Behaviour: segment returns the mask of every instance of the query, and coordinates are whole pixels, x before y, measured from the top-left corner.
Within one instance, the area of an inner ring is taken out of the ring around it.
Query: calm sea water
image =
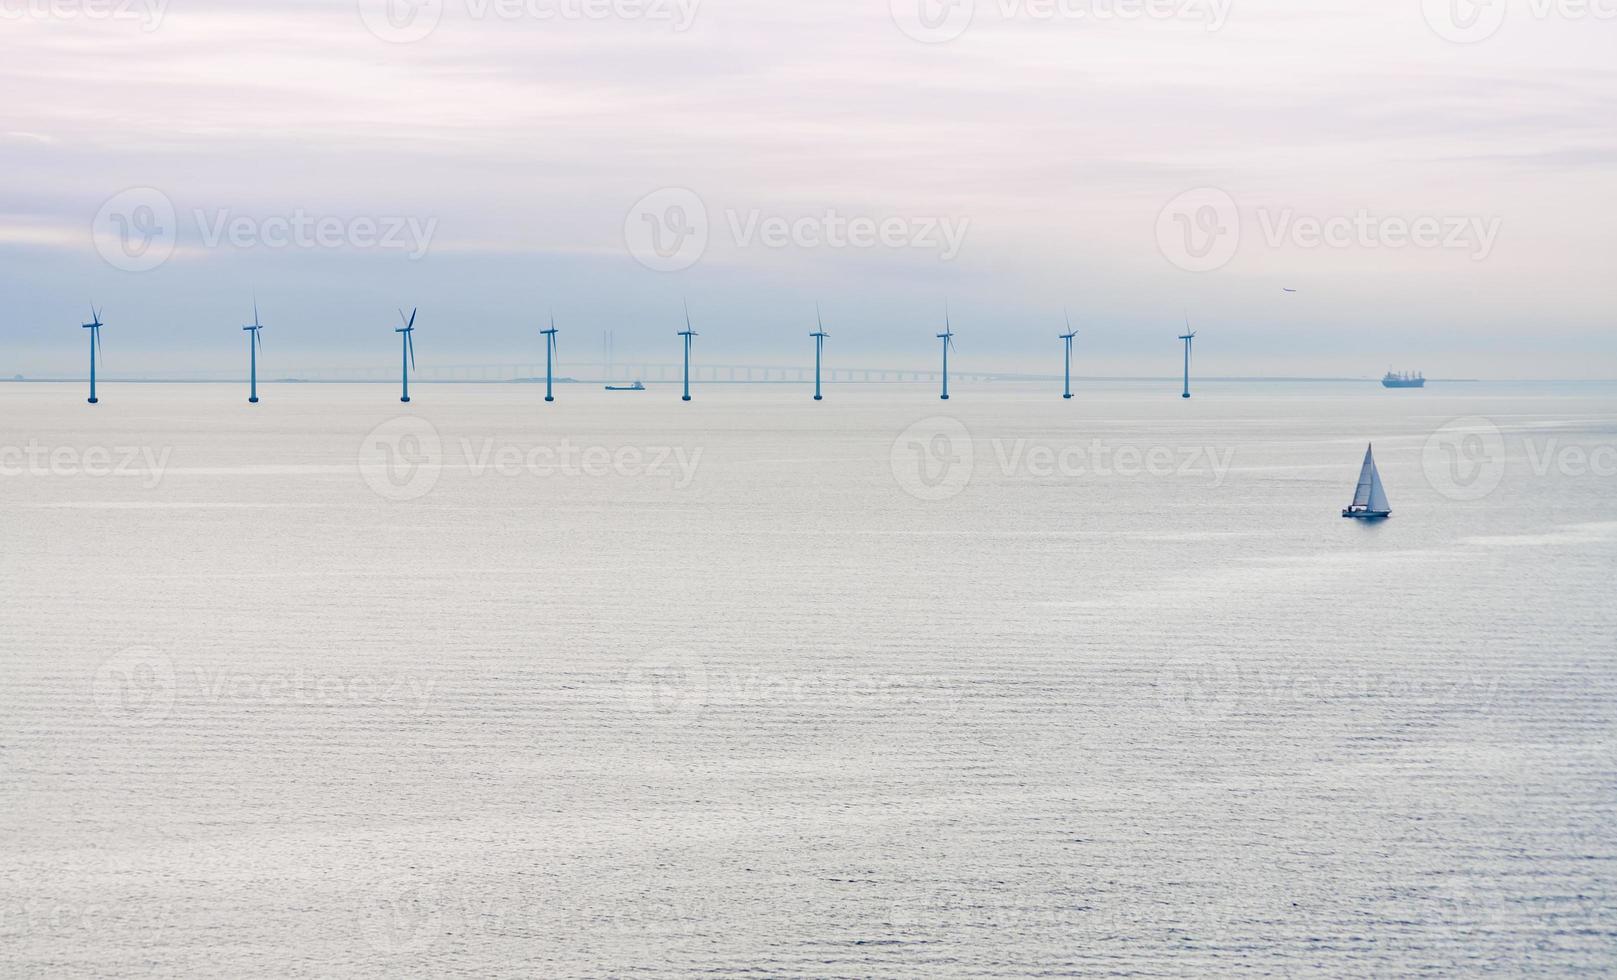
[[[0,384],[0,973],[23,976],[628,975],[1435,974],[1612,971],[1617,962],[1617,386],[1451,384],[1408,393],[1364,384],[1206,384],[1186,403],[1171,385],[1086,385],[1070,403],[1031,387],[964,387],[946,404],[923,386],[838,386],[818,405],[798,386],[705,386],[685,405],[668,386],[629,395],[570,385],[547,407],[533,386],[424,386],[408,407],[384,386],[271,386],[255,408],[235,386],[110,385],[93,409],[76,386]],[[1342,520],[1367,442],[1372,440],[1395,515],[1376,526]]]

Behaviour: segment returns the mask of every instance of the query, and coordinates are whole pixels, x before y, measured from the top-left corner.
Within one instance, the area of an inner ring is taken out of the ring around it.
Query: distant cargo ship
[[[646,389],[641,381],[637,380],[630,385],[606,385],[604,390],[611,391],[642,391]]]
[[[1385,388],[1424,388],[1425,380],[1421,373],[1395,373],[1389,370],[1383,378],[1382,383]]]

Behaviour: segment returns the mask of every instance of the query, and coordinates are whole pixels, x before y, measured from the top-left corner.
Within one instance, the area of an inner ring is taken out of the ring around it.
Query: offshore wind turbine
[[[557,342],[557,330],[552,312],[549,329],[539,331],[545,338],[546,364],[546,402],[553,402],[553,379],[554,361],[559,359],[559,350]]]
[[[255,404],[260,400],[257,393],[256,368],[256,360],[257,354],[261,348],[261,337],[260,332],[263,328],[260,319],[255,297],[254,304],[254,324],[242,326],[243,330],[249,332],[250,370],[250,393],[249,402]]]
[[[1071,364],[1073,345],[1076,332],[1071,326],[1070,317],[1064,309],[1064,316],[1068,332],[1059,336],[1065,343],[1064,380],[1064,399],[1069,399],[1073,397],[1071,390]]]
[[[401,335],[401,357],[402,387],[401,402],[407,403],[411,401],[409,394],[409,375],[415,364],[415,358],[413,350],[413,325],[419,308],[413,308],[411,314],[403,327],[394,330]],[[399,312],[401,321],[406,321],[401,308]]]
[[[98,404],[98,398],[96,393],[97,367],[98,356],[101,349],[100,330],[103,325],[100,320],[100,311],[95,308],[92,303],[92,323],[82,324],[83,328],[91,330],[89,390],[88,404]]]
[[[817,401],[822,400],[821,381],[824,342],[829,335],[823,330],[823,325],[818,302],[816,305],[817,331],[809,335],[815,340],[816,348],[815,359],[815,391],[813,399]]]
[[[942,381],[941,400],[948,400],[950,396],[948,392],[948,357],[950,349],[954,347],[952,330],[950,323],[948,309],[946,304],[946,328],[944,333],[936,335],[942,342]]]
[[[691,400],[690,389],[690,358],[693,338],[697,335],[692,328],[689,315],[687,302],[685,309],[686,329],[677,334],[683,338],[684,360],[684,382],[682,400],[687,402]]]
[[[1188,383],[1192,346],[1195,334],[1190,328],[1187,314],[1186,319],[1187,333],[1177,338],[1184,342],[1184,383],[1182,397],[1186,399],[1191,397]]]

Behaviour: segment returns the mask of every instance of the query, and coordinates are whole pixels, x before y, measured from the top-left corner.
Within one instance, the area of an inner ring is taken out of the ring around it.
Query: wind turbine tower
[[[401,402],[407,403],[411,401],[409,394],[409,379],[410,371],[415,367],[415,359],[413,349],[413,325],[419,308],[414,308],[404,326],[400,328],[395,328],[395,332],[401,334],[402,347],[401,352],[401,363],[402,385]],[[402,309],[399,310],[401,321],[405,320]]]
[[[559,359],[559,352],[557,342],[557,328],[552,314],[549,328],[540,332],[545,337],[546,365],[546,391],[545,402],[554,402],[553,389],[553,373],[555,360]]]
[[[92,322],[81,325],[86,329],[91,329],[89,391],[88,404],[98,404],[98,399],[96,392],[98,355],[101,349],[100,330],[103,325],[99,319],[100,311],[95,309],[92,303]]]
[[[686,329],[678,334],[683,338],[684,360],[684,380],[682,400],[687,402],[691,400],[690,389],[690,358],[693,338],[697,335],[692,328],[688,310],[688,303],[685,307]]]
[[[256,405],[260,400],[257,393],[256,368],[256,357],[261,348],[261,333],[262,327],[255,298],[254,303],[254,324],[243,326],[243,330],[249,333],[250,369],[250,393],[249,402]]]
[[[815,379],[815,391],[813,399],[817,401],[822,400],[821,381],[824,342],[829,335],[824,331],[818,303],[816,307],[817,324],[818,330],[810,335],[815,341],[816,346]]]
[[[1077,333],[1071,328],[1070,317],[1064,310],[1064,317],[1066,321],[1068,332],[1059,336],[1065,343],[1064,378],[1064,399],[1069,399],[1073,397],[1071,389],[1071,364],[1074,339]]]
[[[1177,338],[1184,342],[1184,383],[1181,397],[1187,399],[1191,397],[1189,389],[1189,367],[1191,359],[1192,348],[1195,332],[1191,330],[1187,316],[1186,321],[1187,333]]]
[[[952,330],[950,323],[948,310],[946,305],[946,328],[944,333],[936,335],[942,342],[942,379],[941,400],[949,400],[948,385],[948,358],[950,350],[954,347]]]

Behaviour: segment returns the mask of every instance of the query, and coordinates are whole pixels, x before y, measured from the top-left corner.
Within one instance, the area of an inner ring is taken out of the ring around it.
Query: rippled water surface
[[[629,395],[565,385],[548,407],[533,386],[424,385],[406,407],[384,386],[277,385],[254,407],[232,386],[108,385],[93,408],[76,385],[0,384],[0,973],[19,976],[666,975],[1002,976],[1044,974],[1602,972],[1617,965],[1617,386],[1449,384],[1410,393],[1364,384],[1206,384],[1186,403],[1171,385],[1088,385],[1069,403],[1033,387],[965,386],[946,404],[921,385],[836,386],[819,405],[799,386],[706,386],[686,405],[667,386]],[[1395,513],[1376,526],[1340,518],[1370,440]]]

